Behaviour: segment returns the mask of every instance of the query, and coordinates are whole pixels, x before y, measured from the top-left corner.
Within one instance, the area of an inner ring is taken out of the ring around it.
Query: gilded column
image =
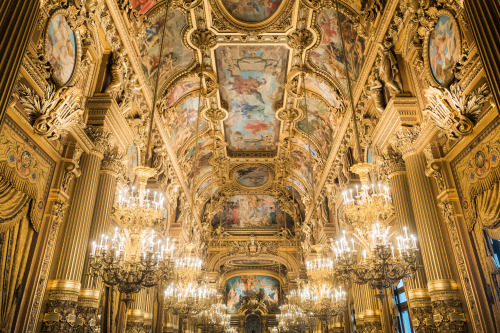
[[[364,310],[362,301],[363,297],[361,293],[361,286],[357,284],[352,284],[351,290],[352,290],[354,304],[355,314],[356,327],[356,331],[362,332],[364,327],[364,317],[363,310]]]
[[[126,331],[134,331],[139,332],[143,331],[144,325],[144,316],[145,314],[143,310],[145,306],[146,295],[147,289],[143,289],[139,292],[131,295],[133,302],[129,305],[129,309],[127,311],[127,318]]]
[[[500,40],[500,4],[498,0],[468,0],[463,2],[466,14],[472,30],[490,86],[498,107],[500,104],[500,45],[498,41]]]
[[[86,250],[86,256],[81,287],[79,295],[77,314],[78,312],[77,323],[81,328],[92,327],[96,325],[96,319],[100,296],[101,284],[101,279],[97,279],[90,275],[90,268],[88,263],[91,244],[94,240],[97,242],[102,234],[109,232],[109,222],[116,190],[116,183],[117,177],[122,168],[123,164],[121,156],[115,152],[108,151],[104,153],[104,157],[102,161],[96,198],[93,212],[88,244]]]
[[[33,31],[38,21],[40,10],[40,0],[25,0],[21,1],[13,0],[5,0],[0,2],[0,42],[0,120],[1,122],[6,109],[13,89],[15,85],[25,52]]]
[[[436,204],[434,200],[431,187],[426,174],[426,160],[424,154],[414,149],[414,143],[420,135],[420,127],[403,128],[396,134],[391,142],[392,146],[402,154],[406,165],[411,199],[422,258],[428,282],[427,286],[431,299],[434,323],[439,332],[463,332],[467,330],[464,320],[462,305],[459,297],[457,284],[453,279],[444,244],[443,237],[439,223]]]
[[[407,177],[405,164],[402,155],[393,151],[389,151],[384,157],[384,165],[388,172],[389,180],[397,224],[399,229],[406,225],[409,234],[417,235],[417,232]],[[426,332],[434,330],[434,324],[432,318],[432,312],[431,301],[427,286],[427,280],[423,266],[417,270],[413,277],[405,279],[404,284],[408,300],[409,308],[413,327],[416,332]]]
[[[377,332],[382,332],[382,327],[380,305],[380,301],[375,296],[375,290],[368,288],[370,287],[366,284],[360,286],[361,296],[363,304],[363,325],[364,331],[373,333]]]
[[[110,133],[105,129],[88,126],[88,135],[94,142],[94,148],[88,153],[82,156],[80,161],[81,175],[77,180],[64,233],[65,235],[57,268],[55,279],[50,281],[48,285],[49,294],[43,329],[44,332],[71,332],[76,321],[76,308],[80,289],[80,285],[90,229],[93,209],[97,192],[99,173],[104,152],[110,143]]]

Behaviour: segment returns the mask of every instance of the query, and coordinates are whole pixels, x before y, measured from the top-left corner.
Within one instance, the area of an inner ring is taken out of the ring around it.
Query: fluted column
[[[370,287],[366,284],[360,286],[361,297],[363,304],[363,326],[364,332],[368,332],[373,333],[377,332],[382,332],[381,314],[380,307],[380,301],[375,296],[376,293],[375,290],[368,288]]]
[[[500,106],[500,45],[498,41],[500,40],[500,2],[497,0],[465,0],[464,5],[465,11],[473,33],[489,83],[497,105]]]
[[[457,332],[467,331],[466,325],[462,325],[463,312],[458,292],[458,286],[453,279],[445,247],[437,213],[437,208],[433,196],[429,180],[425,172],[426,168],[426,160],[424,154],[415,150],[414,143],[420,135],[419,127],[401,129],[391,141],[392,146],[402,154],[406,165],[411,199],[422,257],[428,282],[427,286],[431,299],[434,322],[439,332],[449,332],[448,328],[451,321],[460,323],[454,327]]]
[[[138,332],[142,331],[144,326],[144,316],[145,314],[143,310],[145,306],[146,294],[146,289],[143,289],[139,292],[131,295],[132,300],[133,300],[129,307],[127,311],[127,320],[126,331],[130,331],[134,330]]]
[[[81,287],[79,295],[77,312],[78,314],[78,325],[82,328],[80,331],[86,331],[86,327],[93,327],[96,323],[97,310],[98,310],[101,285],[101,278],[96,278],[90,275],[89,256],[92,241],[98,241],[101,234],[109,232],[109,221],[116,190],[116,180],[119,172],[123,165],[121,155],[109,151],[104,153],[104,159],[102,160],[96,197],[89,237],[87,244],[85,261]]]
[[[48,281],[49,297],[45,319],[51,319],[44,322],[43,332],[71,332],[76,320],[76,308],[80,289],[80,285],[90,229],[92,216],[97,190],[100,169],[104,151],[111,141],[109,132],[101,128],[88,127],[88,133],[94,142],[94,149],[82,156],[80,163],[81,175],[77,180],[64,232],[65,235],[57,268],[55,280]]]
[[[0,39],[0,122],[1,122],[17,79],[19,70],[28,44],[31,38],[32,33],[38,21],[40,10],[40,0],[25,0],[21,1],[15,0],[5,0],[0,2]]]
[[[405,164],[401,154],[391,151],[384,156],[384,163],[389,175],[389,180],[397,224],[400,229],[406,226],[409,234],[417,235],[417,231],[415,221],[412,205]],[[416,271],[415,275],[404,280],[404,284],[409,306],[410,314],[413,326],[416,332],[426,332],[431,331],[435,328],[432,317],[431,299],[427,287],[427,280],[424,268],[422,267]],[[422,259],[419,264],[422,265]]]
[[[363,331],[364,323],[364,317],[363,310],[364,312],[363,301],[363,296],[361,292],[361,286],[357,284],[352,284],[351,290],[352,290],[354,304],[355,312],[356,327],[356,331],[362,332]]]

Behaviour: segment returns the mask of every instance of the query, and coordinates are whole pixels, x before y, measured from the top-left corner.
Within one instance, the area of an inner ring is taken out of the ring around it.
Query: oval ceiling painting
[[[235,180],[241,185],[248,187],[259,187],[267,183],[270,177],[268,169],[264,167],[260,166],[246,166],[235,171]]]
[[[224,6],[229,13],[235,18],[240,21],[248,23],[256,23],[261,22],[269,18],[277,11],[281,4],[283,0],[249,0],[245,1],[235,0],[221,0]]]
[[[76,64],[77,50],[75,34],[68,23],[65,16],[61,14],[54,15],[49,23],[45,41],[46,47],[45,49],[47,58],[53,69],[52,77],[56,83],[62,86],[67,84],[72,77]]]
[[[456,21],[447,15],[440,15],[434,29],[430,34],[429,39],[429,47],[428,54],[432,75],[439,85],[447,85],[454,79],[453,69],[454,65],[459,61],[461,50],[461,45],[460,35]]]

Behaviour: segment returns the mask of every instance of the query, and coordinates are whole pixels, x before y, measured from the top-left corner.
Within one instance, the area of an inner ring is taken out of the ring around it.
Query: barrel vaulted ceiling
[[[162,129],[169,138],[169,152],[172,162],[178,164],[179,177],[199,205],[200,212],[207,203],[232,197],[254,195],[280,201],[293,197],[301,205],[320,189],[326,168],[333,158],[332,150],[341,140],[348,121],[347,105],[351,93],[355,98],[360,94],[358,90],[349,91],[349,80],[353,88],[368,75],[363,72],[368,42],[356,32],[355,23],[360,21],[361,0],[337,3],[328,1],[257,0],[243,1],[232,0],[170,1],[167,11],[165,2],[136,0],[131,3],[147,20],[147,31],[137,41],[145,79],[153,95],[156,83],[161,106],[159,114]],[[159,65],[162,36],[163,40],[163,56]],[[344,44],[339,36],[344,35]]]

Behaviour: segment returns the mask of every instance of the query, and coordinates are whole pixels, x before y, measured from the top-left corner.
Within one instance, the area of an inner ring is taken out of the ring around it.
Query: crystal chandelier
[[[165,199],[162,193],[153,192],[146,188],[147,180],[155,175],[156,170],[148,167],[138,167],[134,169],[139,187],[133,186],[119,191],[114,213],[118,218],[123,226],[130,228],[153,228],[158,221],[164,217],[164,203]]]
[[[226,314],[227,310],[227,305],[217,302],[209,307],[200,311],[194,318],[194,323],[204,332],[224,333],[230,324],[230,315]]]
[[[92,275],[102,277],[104,283],[113,286],[118,286],[118,290],[127,295],[126,301],[130,299],[131,294],[139,292],[143,288],[151,287],[157,285],[161,280],[170,278],[173,267],[172,258],[175,244],[168,239],[164,246],[154,232],[131,233],[126,230],[121,235],[116,227],[113,238],[111,238],[107,235],[102,235],[99,245],[94,240],[89,260]]]
[[[335,255],[334,263],[334,267],[335,273],[337,277],[345,282],[349,279],[355,265],[357,261],[357,252],[354,243],[354,239],[351,238],[351,242],[346,241],[346,237],[345,230],[343,230],[341,238],[333,243],[333,239],[331,245],[333,251]]]
[[[209,287],[205,284],[200,284],[196,282],[192,282],[184,283],[180,282],[176,283],[172,283],[165,289],[164,308],[171,310],[173,314],[178,315],[182,318],[185,318],[197,315],[201,311],[208,308],[217,301],[217,291],[213,288]]]
[[[343,192],[343,198],[344,202],[343,209],[343,214],[344,222],[349,229],[354,230],[362,230],[366,227],[367,223],[371,223],[377,221],[384,222],[392,215],[394,210],[389,192],[389,187],[380,183],[370,185],[368,182],[368,174],[372,167],[370,163],[360,163],[351,167],[351,171],[359,174],[361,182],[361,186],[356,185],[355,187]]]
[[[367,235],[361,258],[356,254],[357,252],[354,247],[354,240],[351,240],[351,246],[346,240],[344,231],[343,236],[332,245],[333,250],[336,256],[335,263],[338,276],[347,279],[354,276],[354,281],[359,284],[363,284],[368,283],[371,288],[378,291],[377,297],[384,299],[385,295],[384,290],[399,282],[402,279],[413,275],[418,268],[419,254],[415,235],[408,235],[406,227],[403,228],[404,232],[404,236],[396,236],[397,246],[396,250],[390,241],[389,232],[389,227],[381,227],[379,223],[374,223],[371,234]]]
[[[343,291],[341,287],[337,288],[333,287],[331,283],[313,284],[305,283],[298,289],[291,291],[287,298],[288,298],[289,304],[296,306],[308,316],[313,316],[323,322],[326,322],[334,316],[343,312],[347,306],[347,299],[345,291]]]
[[[277,315],[276,318],[278,322],[278,328],[279,332],[300,332],[312,326],[313,323],[309,320],[308,314],[298,306],[294,304],[285,304],[280,307],[281,314]]]
[[[378,291],[378,297],[384,300],[385,296],[384,290],[396,284],[402,279],[412,276],[416,271],[418,267],[419,253],[416,243],[416,238],[412,235],[408,236],[406,228],[404,228],[405,236],[400,236],[396,237],[398,243],[396,251],[388,239],[389,227],[381,228],[378,223],[374,226],[371,238],[372,239],[370,248],[363,250],[363,256],[359,263],[355,266],[354,271],[357,282],[363,284],[368,283],[371,288]]]
[[[192,242],[184,245],[183,255],[175,260],[174,270],[176,275],[177,281],[190,282],[195,281],[197,277],[201,274],[202,269],[203,261],[197,254],[194,250],[195,246]]]

